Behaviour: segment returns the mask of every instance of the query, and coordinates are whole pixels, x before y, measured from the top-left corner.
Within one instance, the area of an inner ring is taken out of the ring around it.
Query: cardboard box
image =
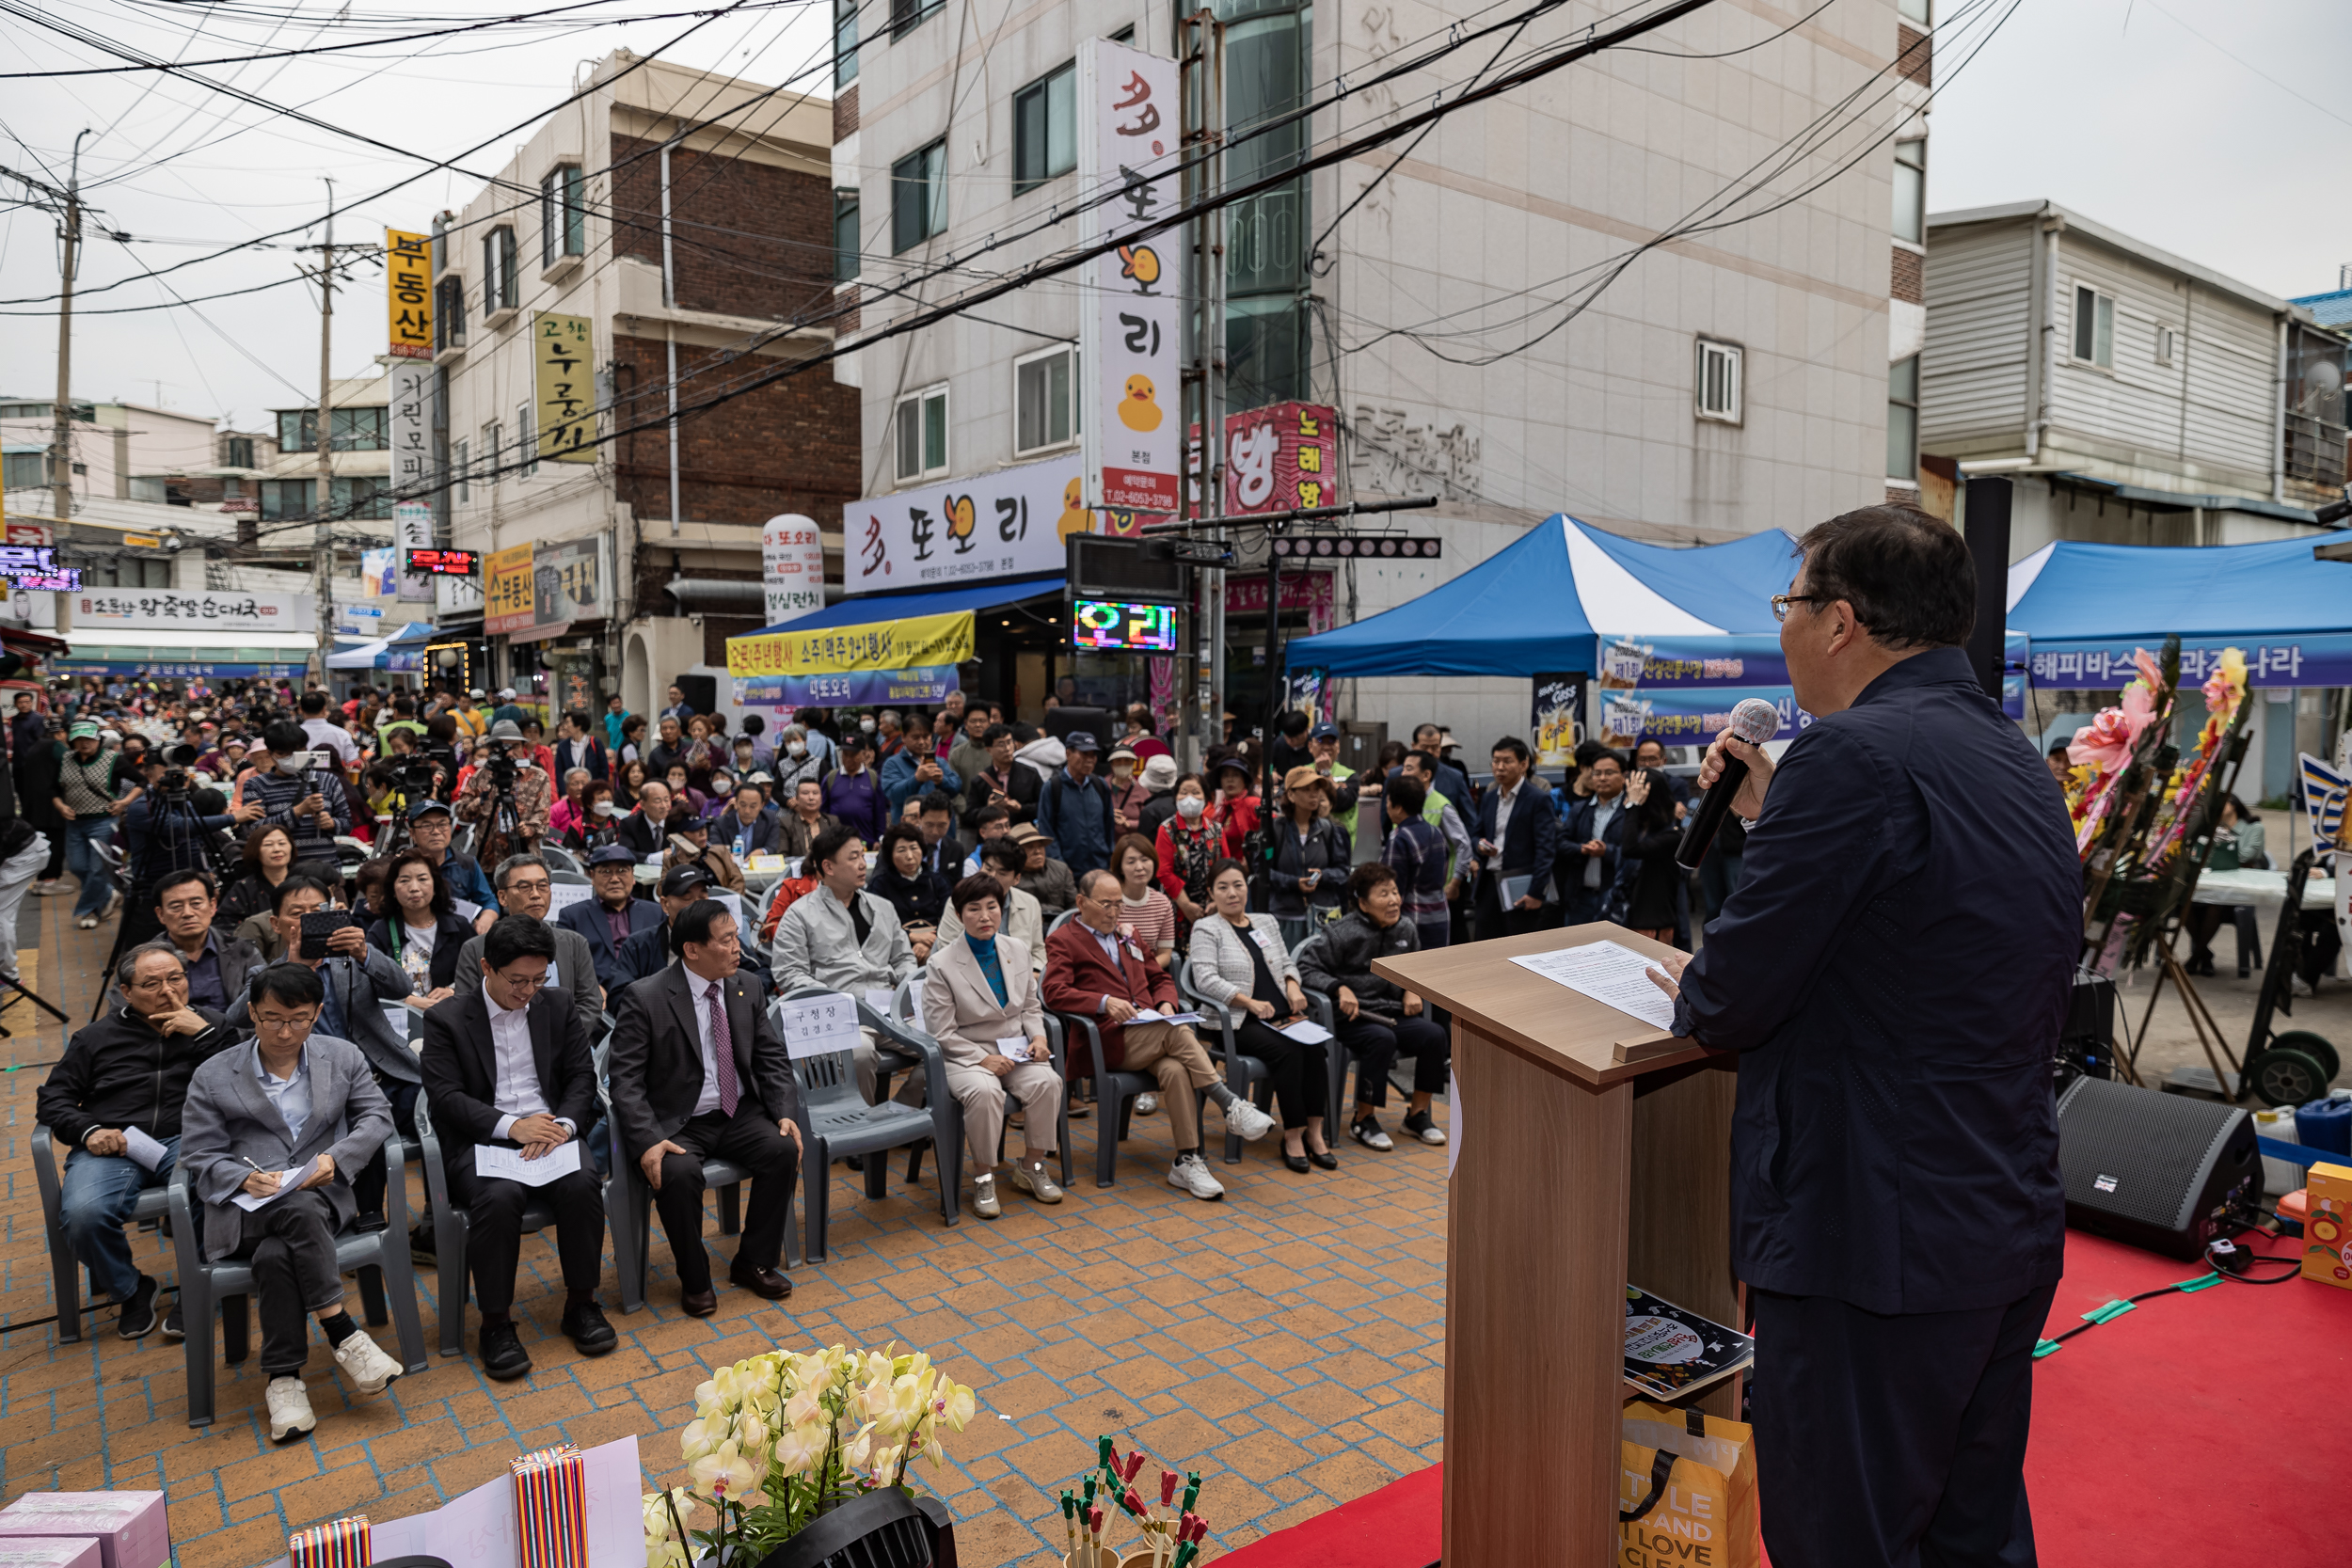
[[[2306,1278],[2352,1290],[2352,1167],[2319,1162],[2308,1170],[2302,1275]]]
[[[167,1568],[171,1557],[164,1493],[157,1491],[26,1493],[0,1511],[0,1544],[20,1537],[80,1537],[93,1540],[99,1548],[101,1568]]]
[[[103,1568],[103,1555],[98,1542],[90,1537],[26,1537],[0,1539],[0,1568]]]

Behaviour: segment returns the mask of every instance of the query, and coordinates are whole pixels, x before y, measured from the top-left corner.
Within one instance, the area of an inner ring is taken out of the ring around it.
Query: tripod
[[[223,851],[187,793],[167,788],[159,791],[151,808],[149,833],[135,868],[125,866],[130,875],[121,919],[102,973],[109,977],[123,955],[162,933],[153,910],[152,892],[159,878],[182,867],[173,847],[183,833],[196,845],[201,860],[196,863],[225,883],[229,867]],[[90,1018],[94,1020],[103,1008],[110,980],[101,983]]]

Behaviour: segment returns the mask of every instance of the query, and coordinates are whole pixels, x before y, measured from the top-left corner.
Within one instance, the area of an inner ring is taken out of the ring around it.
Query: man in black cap
[[[625,845],[607,844],[591,852],[588,864],[595,898],[573,903],[559,913],[555,924],[586,939],[593,957],[597,976],[609,994],[621,986],[620,954],[625,945],[638,934],[661,927],[665,914],[653,902],[634,896],[637,858]]]
[[[671,927],[679,914],[698,900],[714,897],[718,893],[708,873],[697,863],[676,865],[665,872],[657,889],[662,915],[661,924],[642,929],[623,945],[616,956],[614,967],[617,982],[623,987],[660,973],[675,957]],[[763,997],[770,990],[771,971],[756,950],[756,942],[744,944],[738,963],[747,981],[755,982]]]
[[[453,850],[453,818],[450,805],[438,800],[429,800],[417,802],[410,810],[409,830],[411,842],[418,848],[436,857],[454,897],[472,907],[469,918],[478,918],[482,911],[489,911],[494,918],[499,905],[494,889],[474,857]],[[480,928],[486,929],[486,922],[481,922]]]
[[[1118,835],[1114,800],[1107,785],[1094,773],[1101,747],[1090,732],[1072,732],[1064,740],[1066,763],[1041,789],[1036,824],[1055,843],[1056,856],[1078,877],[1091,870],[1109,869],[1110,849]]]

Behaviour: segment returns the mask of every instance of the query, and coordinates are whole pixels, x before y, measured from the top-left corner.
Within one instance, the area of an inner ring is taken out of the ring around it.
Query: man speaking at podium
[[[1749,822],[1744,879],[1692,958],[1676,960],[1676,1033],[1740,1055],[1730,1169],[1735,1270],[1752,1290],[1756,1344],[1753,1403],[1765,1543],[1776,1568],[2030,1568],[2036,1554],[2022,1468],[2029,1425],[2032,1357],[2063,1263],[2063,1202],[2051,1071],[2080,935],[2081,876],[2061,793],[2036,752],[1980,689],[1964,652],[1977,603],[1971,558],[1959,531],[1910,507],[1880,506],[1832,518],[1799,541],[1804,562],[1777,614],[1795,700],[1815,720],[1774,764],[1728,732],[1710,748],[1700,782],[1712,785],[1732,755],[1747,765],[1730,810]]]

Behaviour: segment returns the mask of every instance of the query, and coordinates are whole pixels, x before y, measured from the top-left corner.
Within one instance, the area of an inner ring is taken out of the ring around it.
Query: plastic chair
[[[625,1315],[644,1309],[645,1303],[651,1237],[652,1190],[638,1164],[626,1154],[617,1119],[610,1112],[609,1060],[611,1038],[609,1030],[592,1053],[600,1095],[606,1112],[611,1175],[604,1187],[607,1225],[613,1250],[620,1308]],[[740,1185],[752,1179],[752,1172],[725,1160],[710,1159],[703,1163],[705,1188],[717,1193],[720,1232],[724,1236],[740,1233]],[[785,1262],[793,1262],[787,1226]]]
[[[1224,1066],[1227,1085],[1273,1115],[1269,1070],[1262,1059],[1238,1051],[1237,1033],[1227,1006],[1210,1000],[1193,987],[1190,958],[1180,958],[1175,974],[1179,996],[1185,1006],[1215,1024],[1220,1042],[1218,1053]],[[1224,1164],[1237,1164],[1242,1161],[1242,1139],[1228,1128]]]
[[[911,1148],[907,1180],[919,1180],[922,1145],[930,1144],[944,1173],[939,1182],[943,1224],[950,1227],[960,1223],[961,1117],[946,1083],[945,1060],[935,1042],[859,1001],[859,1022],[926,1069],[925,1107],[900,1105],[887,1097],[887,1078],[878,1075],[879,1104],[866,1105],[858,1090],[853,1052],[841,1051],[793,1059],[792,1068],[801,1092],[803,1144],[803,1216],[806,1258],[813,1263],[825,1259],[829,1214],[828,1168],[833,1158],[860,1155],[867,1197],[878,1199],[886,1196],[887,1160],[871,1157],[903,1146]],[[797,996],[833,994],[819,987],[793,992]],[[782,1034],[782,1007],[772,1005],[771,1018]]]
[[[53,1132],[44,1124],[36,1124],[33,1131],[33,1156],[52,1272],[58,1342],[79,1342],[82,1338],[82,1316],[85,1308],[80,1288],[82,1266],[72,1251],[62,1218],[62,1187]],[[162,1221],[167,1213],[167,1184],[141,1190],[130,1216],[134,1222]]]
[[[1129,1135],[1135,1097],[1146,1092],[1158,1092],[1158,1079],[1147,1074],[1107,1068],[1097,1022],[1080,1015],[1047,1012],[1046,1022],[1057,1062],[1068,1062],[1067,1032],[1074,1028],[1084,1033],[1096,1087],[1097,1107],[1095,1184],[1100,1189],[1115,1185],[1116,1146]],[[1065,1186],[1069,1180],[1068,1121],[1065,1102],[1062,1131]],[[1116,1129],[1112,1128],[1112,1108],[1116,1109]],[[1199,1097],[1205,1106],[1206,1095],[1203,1090]]]
[[[554,844],[543,842],[535,847],[535,851],[547,861],[551,879],[561,874],[567,878],[576,877],[585,882],[585,869],[578,858],[567,849]]]
[[[1057,1112],[1057,1150],[1061,1167],[1061,1185],[1069,1186],[1072,1177],[1067,1086],[1068,1083],[1061,1032],[1054,1026],[1051,1015],[1046,1015],[1047,1032],[1052,1065],[1064,1085],[1064,1094]],[[924,974],[919,969],[895,990],[891,1016],[913,1033],[935,1044],[937,1039],[922,1027],[921,1011]],[[994,1163],[1001,1164],[1009,1128],[1009,1117],[1000,1122]],[[961,1106],[959,1101],[954,1104],[961,1139]],[[959,1182],[961,1171],[953,1171]],[[913,1179],[913,1159],[909,1178]]]
[[[183,1345],[190,1427],[205,1427],[214,1421],[215,1382],[211,1323],[217,1307],[225,1357],[231,1366],[243,1364],[249,1352],[247,1307],[255,1285],[249,1263],[232,1259],[211,1263],[203,1259],[200,1224],[183,1168],[177,1166],[167,1189],[169,1217],[177,1257],[185,1338]],[[383,1145],[388,1166],[385,1229],[365,1233],[346,1230],[336,1238],[339,1271],[358,1274],[365,1323],[379,1327],[389,1320],[395,1323],[401,1362],[407,1373],[422,1372],[429,1366],[410,1261],[404,1159],[400,1140],[393,1136]]]
[[[471,1281],[466,1260],[469,1226],[469,1212],[454,1203],[439,1142],[429,1117],[429,1095],[421,1092],[414,1112],[421,1144],[421,1157],[440,1280],[439,1309],[439,1354],[445,1357],[462,1354],[464,1323]],[[553,1209],[534,1196],[526,1200],[519,1224],[524,1233],[533,1233],[556,1223]]]
[[[1308,1000],[1308,1017],[1335,1036],[1327,1045],[1327,1130],[1333,1132],[1346,1125],[1345,1117],[1349,1112],[1343,1099],[1351,1053],[1337,1039],[1338,1015],[1334,999],[1302,983],[1302,990]],[[1316,932],[1302,942],[1293,954],[1295,962],[1326,941],[1326,932]]]

